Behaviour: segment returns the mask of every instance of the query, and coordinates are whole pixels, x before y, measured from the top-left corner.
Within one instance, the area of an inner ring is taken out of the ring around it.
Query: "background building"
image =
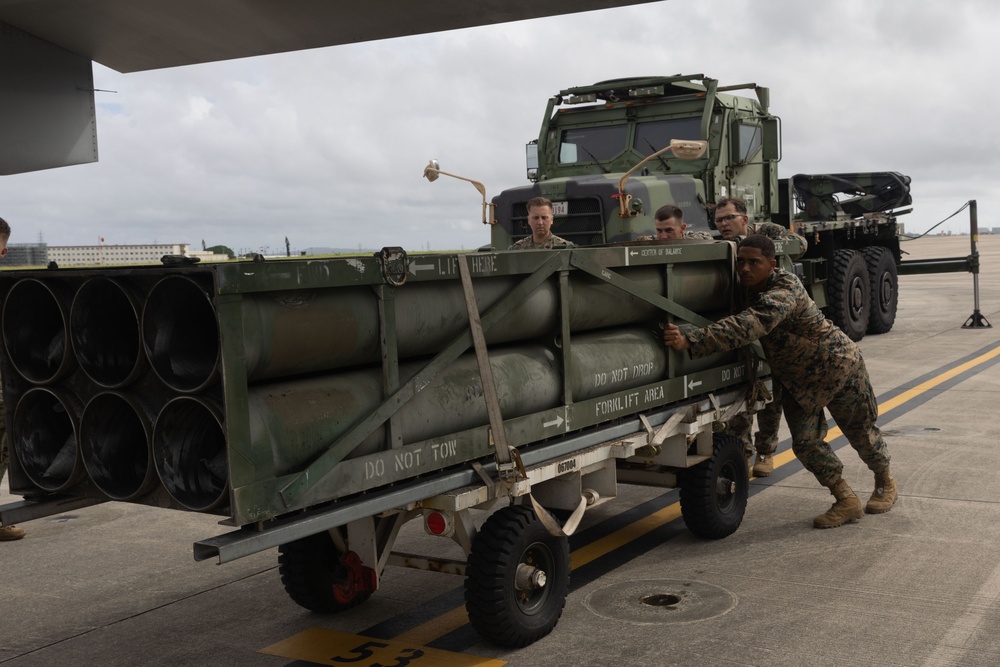
[[[4,264],[10,266],[35,266],[44,267],[51,261],[55,261],[59,267],[84,266],[116,266],[136,264],[159,264],[163,255],[181,255],[197,257],[202,261],[227,261],[228,255],[190,249],[190,244],[101,245],[75,246],[50,246],[44,243],[10,244]]]
[[[14,244],[8,244],[8,252],[3,261],[3,265],[10,266],[45,266],[48,261],[48,251],[47,244],[43,243],[16,243]]]

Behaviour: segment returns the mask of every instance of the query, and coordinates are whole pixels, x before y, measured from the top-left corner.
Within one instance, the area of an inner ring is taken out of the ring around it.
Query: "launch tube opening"
[[[156,420],[153,433],[153,450],[155,466],[161,481],[173,499],[186,508],[197,511],[205,511],[217,507],[225,500],[228,483],[228,469],[226,441],[220,418],[209,404],[199,399],[181,396],[171,400],[161,411]]]
[[[206,291],[191,279],[181,276],[171,276],[159,281],[151,290],[145,304],[142,317],[142,337],[147,356],[156,374],[170,387],[180,392],[194,392],[205,388],[216,379],[220,350],[220,336],[214,308]]]
[[[150,451],[151,447],[151,428],[148,420],[137,406],[127,398],[116,393],[108,392],[96,396],[89,402],[84,410],[80,425],[80,444],[84,465],[90,478],[98,489],[113,500],[123,501],[133,499],[148,491],[156,479]]]
[[[92,380],[103,387],[112,388],[123,386],[137,379],[144,366],[141,345],[140,325],[137,305],[123,286],[108,278],[98,277],[89,280],[83,284],[75,296],[70,313],[70,332],[74,350],[78,363]]]
[[[37,486],[46,491],[54,492],[66,490],[77,482],[81,472],[80,459],[77,446],[77,430],[74,407],[68,398],[45,388],[37,387],[26,392],[17,404],[13,422],[13,444],[16,455],[29,479]]]
[[[3,337],[10,360],[18,372],[31,382],[39,384],[48,384],[61,378],[72,366],[72,356],[68,344],[66,306],[65,299],[47,285],[35,279],[25,279],[15,283],[8,294],[3,311]]]

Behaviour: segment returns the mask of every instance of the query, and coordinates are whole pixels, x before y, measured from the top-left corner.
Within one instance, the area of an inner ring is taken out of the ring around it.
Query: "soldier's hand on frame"
[[[668,323],[664,326],[663,335],[663,339],[665,346],[670,347],[676,350],[684,350],[690,348],[690,343],[688,339],[680,330],[676,325]]]

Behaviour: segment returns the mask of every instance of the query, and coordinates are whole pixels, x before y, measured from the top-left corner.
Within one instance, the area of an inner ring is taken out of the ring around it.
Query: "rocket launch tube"
[[[111,500],[124,501],[133,500],[150,490],[157,481],[151,454],[152,425],[145,412],[132,397],[117,392],[104,392],[95,396],[87,403],[80,421],[80,446],[85,468],[94,485]]]
[[[153,456],[157,473],[162,483],[172,498],[187,509],[201,511],[213,510],[227,500],[228,478],[227,448],[220,409],[208,400],[189,396],[179,396],[168,402],[160,411],[153,428]]]
[[[16,405],[12,429],[14,451],[26,474],[33,483],[45,491],[58,492],[70,488],[83,477],[83,467],[78,448],[78,424],[77,420],[81,407],[76,399],[69,393],[45,387],[37,387],[27,390]]]
[[[242,302],[243,344],[248,381],[252,382],[370,364],[380,359],[378,301],[375,291],[366,286],[246,294]],[[168,276],[152,288],[143,312],[143,342],[152,366],[165,383],[179,391],[195,392],[209,385],[218,375],[220,339],[217,318],[205,289],[185,276]],[[434,353],[469,325],[459,282],[414,282],[398,288],[392,303],[396,311],[398,353],[401,359]],[[583,331],[632,324],[657,318],[660,312],[648,303],[592,277],[575,273],[570,279],[570,330]],[[487,343],[493,344],[533,339],[552,331],[558,323],[558,289],[554,277],[532,293],[504,320],[486,332]],[[724,262],[675,264],[671,276],[680,305],[700,312],[727,309],[731,270]],[[475,297],[482,313],[520,283],[520,276],[477,279]],[[620,269],[621,276],[658,293],[665,294],[663,268],[646,266]]]
[[[22,279],[14,284],[7,296],[3,309],[3,341],[12,364],[19,373],[34,384],[52,384],[69,373],[75,365],[68,333],[68,288],[64,290],[58,282],[45,283],[35,279]]]
[[[186,276],[169,276],[156,283],[148,294],[142,315],[142,333],[143,345],[151,366],[164,383],[179,392],[197,392],[211,385],[217,379],[221,354],[219,329],[215,311],[209,295],[201,285]]]
[[[145,369],[146,365],[140,338],[139,301],[127,287],[109,278],[95,277],[84,282],[75,295],[70,312],[70,332],[74,352],[81,367],[94,382],[105,388],[123,387],[137,379]]]

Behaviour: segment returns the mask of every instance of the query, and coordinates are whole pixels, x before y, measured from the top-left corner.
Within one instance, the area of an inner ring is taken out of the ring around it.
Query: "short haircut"
[[[0,218],[0,237],[5,243],[9,238],[11,233],[11,229],[8,223],[2,218]]]
[[[744,238],[739,244],[740,248],[745,247],[758,249],[764,257],[770,260],[774,260],[776,253],[774,243],[769,237],[761,234],[751,234]]]
[[[526,210],[530,212],[531,208],[544,206],[553,209],[552,202],[548,199],[541,196],[537,196],[530,199],[526,204]]]
[[[723,197],[716,202],[716,209],[721,208],[727,205],[731,205],[740,213],[745,215],[748,214],[748,208],[744,199],[737,197]]]
[[[655,213],[653,218],[657,221],[667,220],[671,218],[675,218],[679,221],[683,222],[683,211],[678,207],[672,204],[668,204],[661,206]]]

